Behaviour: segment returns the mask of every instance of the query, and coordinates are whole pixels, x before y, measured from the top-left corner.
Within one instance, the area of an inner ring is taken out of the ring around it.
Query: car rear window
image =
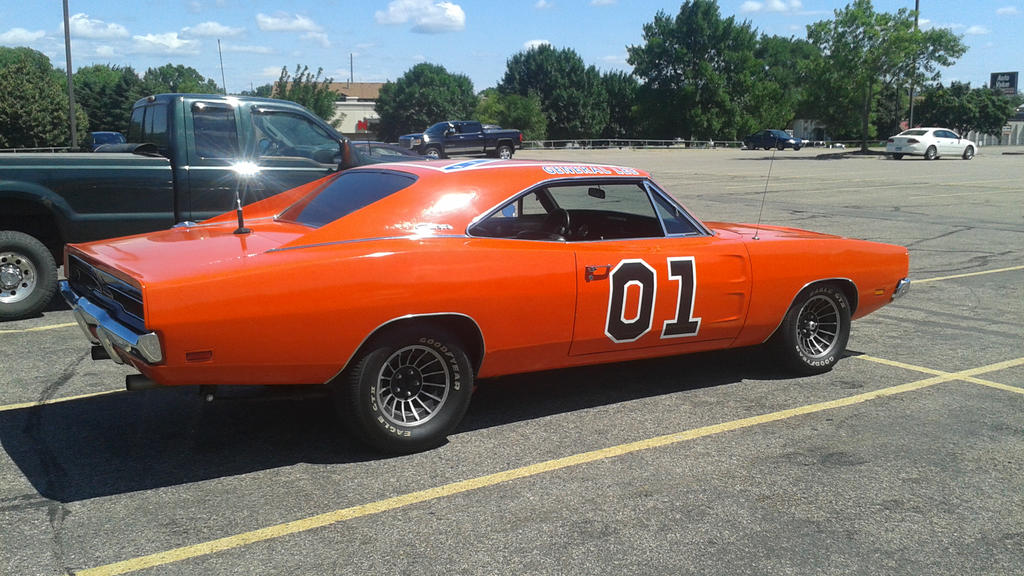
[[[309,194],[285,210],[277,219],[318,228],[354,212],[413,184],[418,179],[414,175],[397,171],[355,170],[342,173],[327,185]]]
[[[927,130],[922,130],[915,129],[911,130],[907,130],[899,135],[906,136],[921,136],[927,134]]]

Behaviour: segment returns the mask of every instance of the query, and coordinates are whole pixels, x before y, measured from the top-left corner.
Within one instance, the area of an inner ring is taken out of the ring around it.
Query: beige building
[[[372,131],[379,118],[375,110],[375,106],[380,90],[384,83],[335,82],[330,85],[330,89],[339,95],[338,99],[334,104],[334,115],[331,120],[342,118],[339,129],[343,133],[350,136],[363,136]]]

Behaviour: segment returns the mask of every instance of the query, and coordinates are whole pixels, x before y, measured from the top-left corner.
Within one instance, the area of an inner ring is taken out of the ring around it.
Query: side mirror
[[[593,198],[600,199],[606,199],[606,193],[603,189],[596,187],[590,187],[588,190],[588,195]]]

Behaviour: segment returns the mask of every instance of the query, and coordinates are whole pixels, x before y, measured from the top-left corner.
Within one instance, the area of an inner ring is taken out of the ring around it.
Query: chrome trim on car
[[[329,246],[351,244],[376,241],[399,240],[419,240],[441,238],[467,238],[467,235],[457,234],[437,235],[431,234],[421,235],[412,234],[405,236],[392,236],[344,240],[318,243],[294,246],[286,246],[267,250],[267,253],[271,253],[302,249]]]
[[[902,278],[898,283],[892,295],[891,299],[894,300],[897,298],[902,296],[908,292],[910,288],[911,282],[910,278]]]
[[[159,336],[153,332],[140,334],[114,319],[107,311],[74,292],[67,280],[60,282],[60,293],[72,308],[73,316],[91,342],[102,346],[112,360],[120,364],[124,363],[117,351],[120,351],[145,361],[150,364],[157,364],[163,361],[162,347]]]

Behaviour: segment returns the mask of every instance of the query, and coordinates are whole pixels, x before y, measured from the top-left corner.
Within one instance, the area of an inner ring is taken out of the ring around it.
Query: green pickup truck
[[[198,221],[235,208],[237,194],[244,205],[354,165],[374,162],[329,125],[297,103],[272,99],[191,94],[162,94],[141,99],[133,106],[126,144],[105,146],[89,153],[0,153],[0,320],[20,319],[41,313],[54,294],[64,244],[164,229],[182,221]]]

